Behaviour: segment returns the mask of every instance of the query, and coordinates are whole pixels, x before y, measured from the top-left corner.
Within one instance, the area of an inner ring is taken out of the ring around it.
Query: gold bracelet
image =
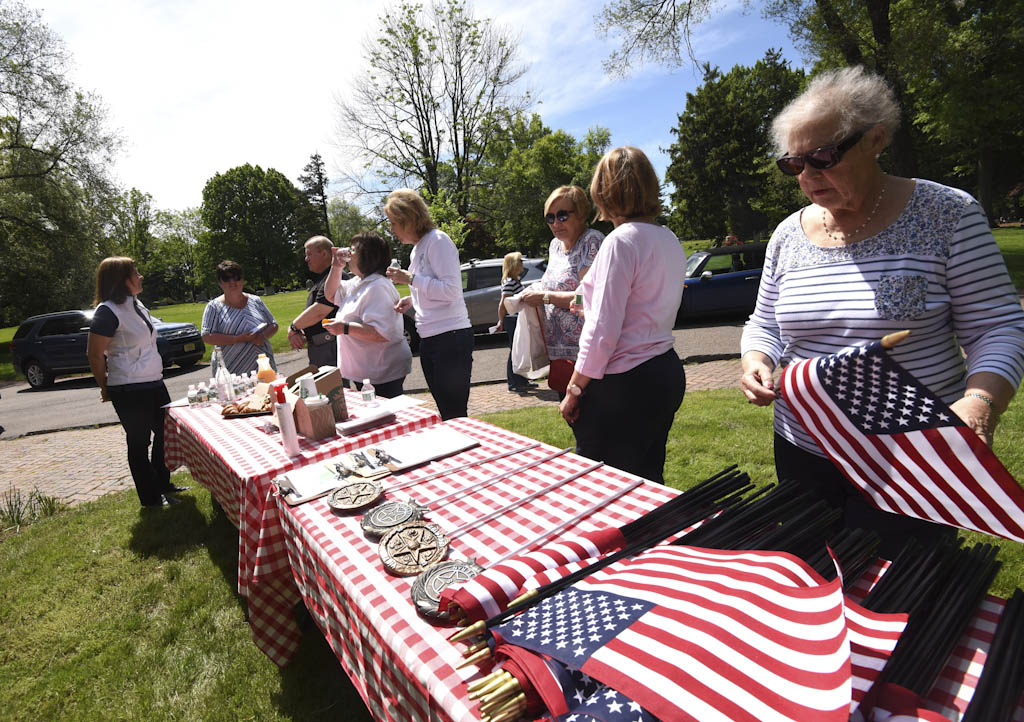
[[[994,405],[993,400],[989,397],[981,393],[977,392],[969,392],[965,393],[965,397],[970,397],[977,398],[981,400],[994,410]]]

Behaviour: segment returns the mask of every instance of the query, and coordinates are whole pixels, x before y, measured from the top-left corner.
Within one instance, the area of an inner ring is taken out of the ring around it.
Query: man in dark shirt
[[[337,342],[335,337],[323,329],[321,321],[326,318],[333,318],[337,311],[337,306],[324,296],[324,286],[332,263],[333,243],[325,236],[314,236],[305,243],[305,260],[314,277],[314,283],[310,289],[305,310],[294,319],[288,329],[288,339],[293,349],[297,350],[306,347],[310,364],[317,366],[337,366]]]

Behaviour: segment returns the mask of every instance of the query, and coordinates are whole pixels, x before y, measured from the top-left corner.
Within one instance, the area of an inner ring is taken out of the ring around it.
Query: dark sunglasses
[[[548,225],[552,225],[555,221],[564,222],[568,220],[570,214],[576,212],[573,210],[561,210],[554,213],[547,213],[544,218]]]
[[[242,276],[232,274],[226,276],[222,278],[222,282],[235,282],[243,280]]]
[[[796,176],[800,174],[807,164],[819,170],[832,168],[838,164],[846,152],[856,145],[864,135],[864,131],[858,131],[839,143],[823,146],[802,155],[787,155],[777,159],[776,164],[785,175]]]

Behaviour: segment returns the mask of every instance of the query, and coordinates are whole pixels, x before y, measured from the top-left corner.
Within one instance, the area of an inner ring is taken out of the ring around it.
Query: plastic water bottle
[[[198,404],[198,393],[195,385],[189,385],[188,389],[187,394],[188,403],[190,407],[196,407]]]
[[[375,389],[368,378],[362,381],[361,395],[362,401],[368,406],[377,406]]]
[[[222,352],[219,348],[215,348],[214,353],[217,358],[217,369],[215,377],[215,385],[217,392],[217,398],[220,404],[225,405],[232,401],[234,397],[233,387],[229,373],[224,364]]]
[[[204,407],[209,405],[209,392],[205,383],[200,382],[197,389],[197,406]]]
[[[218,401],[217,386],[216,377],[211,377],[207,386],[208,402],[214,402]]]

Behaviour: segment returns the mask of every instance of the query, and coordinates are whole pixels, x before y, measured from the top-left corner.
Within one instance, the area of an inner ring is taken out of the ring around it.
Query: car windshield
[[[696,252],[689,256],[687,260],[686,277],[692,277],[702,262],[709,254],[706,252]]]

